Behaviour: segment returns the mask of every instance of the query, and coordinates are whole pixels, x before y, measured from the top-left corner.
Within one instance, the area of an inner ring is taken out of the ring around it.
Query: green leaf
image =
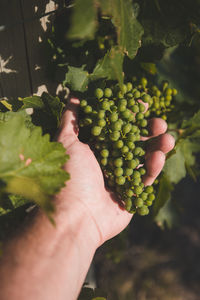
[[[168,199],[168,200],[165,204],[159,211],[156,217],[155,216],[155,221],[159,227],[161,227],[163,230],[166,227],[170,229],[174,227],[177,223],[178,216],[176,212],[172,202],[171,199]]]
[[[154,218],[158,213],[159,211],[171,197],[171,193],[173,190],[173,186],[172,184],[165,174],[163,174],[159,182],[159,186],[158,190],[154,204],[153,208],[153,212]]]
[[[114,47],[109,51],[108,51],[104,57],[98,61],[96,66],[93,71],[93,72],[90,76],[92,80],[95,80],[101,78],[106,78],[109,80],[118,80],[119,84],[122,85],[123,83],[123,60],[124,56],[123,54],[118,47]]]
[[[96,17],[97,19],[97,12],[95,2],[92,0],[76,0],[74,5],[72,17],[71,22],[71,27],[68,33],[67,37],[71,39],[84,39],[89,38],[89,39],[93,38],[95,33],[97,22]]]
[[[35,95],[33,96],[20,99],[21,102],[22,100],[24,104],[23,105],[21,108],[24,109],[29,108],[33,108],[40,109],[44,108],[44,104],[41,98],[41,97]]]
[[[131,0],[125,0],[127,1],[119,0],[104,0],[98,2],[101,7],[103,14],[110,15],[114,24],[116,28],[118,39],[118,44],[126,54],[129,58],[133,59],[137,53],[138,49],[141,45],[141,38],[143,34],[143,29],[141,25],[136,18],[134,11],[133,4]]]
[[[68,67],[68,71],[66,74],[65,79],[63,83],[64,85],[69,87],[70,89],[74,91],[78,91],[82,92],[86,91],[89,81],[89,76],[88,72],[84,70],[84,66],[80,67],[81,68],[70,66]]]
[[[6,122],[0,124],[0,146],[1,150],[0,163],[0,179],[7,185],[2,189],[8,193],[16,194],[35,202],[41,206],[47,213],[52,211],[51,195],[57,193],[65,185],[65,181],[69,179],[69,175],[61,168],[69,157],[65,154],[66,150],[61,143],[53,142],[49,142],[49,135],[42,136],[41,128],[37,127],[31,130],[25,126],[25,116],[19,113],[15,113],[15,115]]]

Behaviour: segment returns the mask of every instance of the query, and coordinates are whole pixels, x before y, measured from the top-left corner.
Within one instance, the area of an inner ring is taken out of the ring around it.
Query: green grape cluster
[[[167,114],[173,110],[174,106],[173,102],[174,98],[177,94],[177,90],[175,88],[171,88],[169,87],[169,83],[167,81],[163,81],[160,87],[153,85],[148,86],[148,82],[146,78],[144,77],[138,82],[140,83],[136,86],[140,91],[148,93],[150,97],[149,98],[148,102],[149,104],[149,108],[147,112],[145,113],[145,117],[160,117],[165,120],[167,120]]]
[[[141,140],[141,136],[148,136],[147,123],[145,116],[146,107],[143,102],[149,102],[151,98],[147,93],[135,88],[131,82],[127,82],[120,90],[118,85],[103,90],[99,88],[95,90],[95,96],[88,99],[82,99],[80,105],[81,109],[80,120],[80,134],[89,136],[87,142],[95,154],[104,174],[105,180],[110,189],[116,192],[121,203],[123,203],[126,210],[132,213],[136,212],[140,215],[147,215],[149,212],[149,206],[151,206],[155,198],[153,186],[143,186],[142,177],[146,172],[144,165],[144,154],[145,156],[144,144]]]

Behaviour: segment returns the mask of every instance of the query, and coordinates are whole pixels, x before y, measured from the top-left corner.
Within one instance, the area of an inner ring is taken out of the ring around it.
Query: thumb
[[[57,136],[58,136],[57,140],[63,143],[65,147],[67,147],[71,145],[74,141],[78,140],[78,110],[80,101],[76,98],[70,98],[70,99],[64,111],[62,116],[60,128]]]

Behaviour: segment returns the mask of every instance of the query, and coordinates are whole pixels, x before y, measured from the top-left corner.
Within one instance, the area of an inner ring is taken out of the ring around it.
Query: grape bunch
[[[174,98],[177,94],[177,90],[174,88],[170,88],[169,85],[168,81],[164,81],[162,82],[160,88],[156,85],[152,85],[148,86],[148,82],[146,78],[144,76],[139,82],[137,86],[137,88],[141,91],[139,92],[144,92],[148,93],[151,97],[150,97],[148,102],[149,106],[149,108],[145,115],[146,118],[151,117],[160,117],[165,120],[167,120],[167,114],[173,110],[174,106],[173,102]]]
[[[132,83],[128,82],[120,89],[118,85],[111,87],[107,87],[103,90],[98,87],[95,91],[95,96],[87,99],[82,99],[80,103],[81,110],[79,123],[80,129],[80,136],[87,137],[86,141],[94,152],[101,167],[108,187],[117,193],[119,200],[124,205],[125,209],[131,213],[137,213],[140,215],[147,215],[149,212],[149,206],[151,206],[155,198],[153,186],[143,186],[142,177],[146,172],[144,165],[144,154],[145,156],[144,144],[141,140],[141,136],[148,136],[147,123],[145,116],[146,109],[144,102],[149,102],[151,99],[150,95],[134,87]]]

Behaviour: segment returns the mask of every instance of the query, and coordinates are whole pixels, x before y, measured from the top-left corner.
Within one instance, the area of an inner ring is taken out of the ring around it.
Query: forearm
[[[76,299],[80,290],[96,249],[95,230],[93,222],[90,218],[86,218],[82,209],[71,210],[70,208],[66,208],[55,214],[56,227],[52,226],[46,216],[40,212],[36,214],[33,221],[20,236],[15,238],[7,244],[4,253],[0,267],[0,282],[1,300],[8,300],[16,298],[22,300],[29,299],[40,300],[48,299],[71,300]]]

